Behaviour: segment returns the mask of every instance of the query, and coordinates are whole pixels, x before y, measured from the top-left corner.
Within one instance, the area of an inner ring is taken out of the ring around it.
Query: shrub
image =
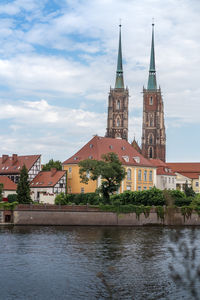
[[[188,197],[186,198],[179,198],[175,199],[174,204],[179,207],[186,206],[188,206],[192,203],[193,197]]]
[[[8,197],[8,202],[10,203],[18,201],[17,200],[17,194],[12,194],[8,195],[7,199]]]
[[[169,192],[171,196],[174,200],[178,199],[182,199],[186,198],[185,193],[179,190],[170,190]]]

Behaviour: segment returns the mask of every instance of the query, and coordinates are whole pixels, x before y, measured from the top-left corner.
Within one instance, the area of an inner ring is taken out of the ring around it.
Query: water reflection
[[[8,300],[21,299],[19,300],[35,299],[39,300],[52,299],[131,299],[192,299],[190,293],[183,287],[179,289],[170,277],[169,265],[172,261],[175,266],[177,261],[173,261],[173,256],[168,249],[173,243],[169,235],[174,229],[163,227],[69,227],[60,226],[54,227],[21,226],[17,227],[0,227],[0,278],[1,298]],[[181,229],[185,239],[189,241],[192,231],[191,227]],[[196,229],[196,241],[200,236],[200,229]],[[196,259],[200,259],[199,250],[197,248]]]

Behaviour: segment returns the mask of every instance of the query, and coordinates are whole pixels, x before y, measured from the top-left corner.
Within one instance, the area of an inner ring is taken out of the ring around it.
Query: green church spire
[[[119,28],[119,41],[118,58],[117,66],[116,77],[115,86],[116,90],[118,88],[124,88],[123,72],[122,61],[122,55],[121,38],[121,26],[122,26],[120,23]]]
[[[154,22],[152,25],[152,40],[151,49],[150,66],[149,73],[148,84],[147,89],[150,90],[156,90],[157,88],[156,77],[155,60],[154,43]]]

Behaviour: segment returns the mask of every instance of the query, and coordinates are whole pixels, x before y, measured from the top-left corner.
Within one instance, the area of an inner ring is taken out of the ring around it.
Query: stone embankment
[[[167,214],[166,212],[164,219],[159,218],[156,210],[152,208],[147,218],[142,212],[139,217],[134,213],[125,213],[103,212],[98,208],[94,208],[87,206],[76,206],[42,205],[19,205],[12,211],[8,211],[0,210],[0,224],[27,225],[79,225],[88,226],[86,225],[95,226],[133,226],[156,225],[200,225],[200,216],[194,212],[188,217],[183,216],[179,208]]]

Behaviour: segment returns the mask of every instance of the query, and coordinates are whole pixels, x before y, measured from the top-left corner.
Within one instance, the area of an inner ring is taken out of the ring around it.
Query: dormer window
[[[132,158],[134,159],[136,163],[140,163],[140,157],[137,156]]]
[[[129,162],[129,156],[122,156],[123,159],[127,162]]]

